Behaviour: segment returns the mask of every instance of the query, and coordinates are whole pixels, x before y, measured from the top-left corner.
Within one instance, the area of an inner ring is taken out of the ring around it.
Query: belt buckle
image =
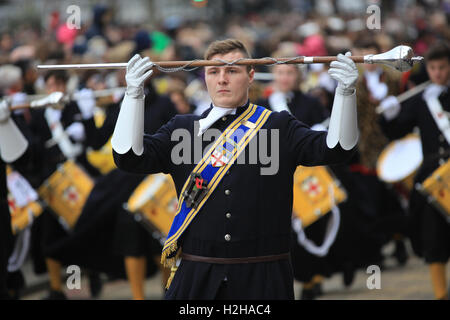
[[[199,173],[191,173],[187,187],[183,194],[185,201],[187,207],[196,209],[202,200],[206,195],[208,191],[207,185],[208,183],[206,179],[202,178]]]

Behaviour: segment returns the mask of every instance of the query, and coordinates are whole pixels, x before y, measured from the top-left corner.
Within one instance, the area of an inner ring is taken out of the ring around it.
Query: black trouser
[[[228,290],[228,284],[227,280],[223,280],[220,285],[218,290],[216,294],[215,300],[229,300],[230,298],[230,296]]]
[[[4,299],[8,298],[7,283],[7,268],[8,260],[12,250],[13,241],[13,237],[11,229],[11,219],[8,207],[5,202],[0,200],[0,299]]]

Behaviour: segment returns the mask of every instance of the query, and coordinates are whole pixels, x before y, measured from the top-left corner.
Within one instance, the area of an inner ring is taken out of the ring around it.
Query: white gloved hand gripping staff
[[[358,77],[358,71],[354,62],[348,56],[352,55],[348,51],[345,56],[341,54],[337,55],[337,61],[333,61],[330,65],[329,73],[331,77],[337,81],[338,85],[336,89],[326,142],[329,148],[333,148],[339,143],[344,150],[351,150],[357,143],[359,134],[357,122],[356,95],[355,84]]]
[[[153,72],[152,70],[153,64],[148,57],[142,59],[137,53],[136,55],[128,61],[126,76],[127,88],[126,93],[122,102],[120,111],[111,142],[114,150],[121,155],[132,149],[136,155],[141,155],[143,151],[144,119],[144,81],[151,76]]]

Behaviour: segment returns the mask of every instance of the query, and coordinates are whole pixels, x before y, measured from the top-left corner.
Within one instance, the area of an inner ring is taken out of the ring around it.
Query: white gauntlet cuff
[[[111,141],[113,150],[122,155],[132,149],[137,156],[142,155],[143,151],[144,120],[144,98],[134,98],[127,94],[125,94],[117,121]]]
[[[23,135],[11,118],[10,117],[7,121],[0,123],[0,155],[3,160],[8,163],[17,160],[26,150],[28,146],[28,142]]]
[[[357,143],[359,135],[358,128],[357,119],[356,96],[356,92],[353,88],[353,93],[349,95],[343,95],[337,89],[335,94],[332,112],[331,114],[329,128],[326,141],[328,148],[334,148],[339,143],[344,150],[351,150]]]

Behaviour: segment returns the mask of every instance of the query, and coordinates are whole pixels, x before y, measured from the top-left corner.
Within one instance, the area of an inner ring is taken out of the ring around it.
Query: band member
[[[37,189],[56,171],[58,166],[68,159],[72,159],[79,163],[92,175],[99,175],[98,171],[87,162],[83,145],[84,131],[81,121],[85,112],[83,103],[78,104],[74,101],[68,101],[62,110],[51,108],[31,108],[30,114],[22,114],[27,124],[24,134],[30,142],[30,155],[28,164],[21,169],[21,173],[30,183],[33,188]],[[45,208],[43,213],[35,222],[37,227],[32,229],[32,254],[36,270],[43,272],[47,271],[50,279],[50,292],[47,298],[54,299],[64,299],[65,295],[62,291],[62,281],[61,277],[62,265],[50,257],[48,250],[52,245],[67,235],[67,231],[58,221],[56,214],[52,213],[50,208]],[[51,71],[45,77],[46,89],[48,94],[56,92],[65,92],[67,77],[66,73],[61,71]],[[39,266],[42,256],[45,260],[45,269]]]
[[[115,161],[119,168],[136,173],[171,173],[180,199],[176,215],[162,252],[162,263],[173,268],[174,276],[168,284],[166,299],[293,299],[293,277],[289,257],[292,205],[292,178],[297,165],[324,165],[344,161],[352,155],[358,140],[355,92],[354,85],[357,79],[357,68],[348,55],[337,56],[338,61],[331,63],[330,75],[339,82],[328,133],[311,130],[286,112],[273,112],[248,102],[248,91],[254,77],[254,69],[250,66],[229,65],[221,67],[205,67],[205,80],[213,105],[200,116],[192,115],[176,116],[153,135],[143,135],[143,83],[152,73],[153,63],[147,58],[134,57],[127,63],[127,89],[112,139]],[[231,61],[250,56],[241,41],[230,39],[211,43],[205,54],[205,59],[221,59]],[[254,154],[242,153],[253,138],[265,148],[278,145],[276,170],[269,168],[259,159],[252,165],[249,160]],[[183,141],[191,144],[181,151],[174,137],[189,134]],[[273,142],[263,141],[261,129],[269,130],[266,136],[278,136]],[[199,153],[195,147],[201,137],[200,159],[195,159]],[[218,134],[212,146],[208,146],[213,134]],[[238,157],[244,164],[233,164]],[[176,272],[177,258],[181,258]]]
[[[439,42],[430,48],[425,57],[427,73],[432,83],[422,92],[400,104],[396,98],[392,96],[385,99],[382,103],[384,110],[383,116],[380,121],[385,133],[392,139],[397,139],[413,131],[414,127],[419,127],[422,145],[423,157],[423,162],[415,178],[415,185],[422,182],[449,158],[450,140],[448,115],[450,111],[450,94],[449,90],[450,70],[450,46],[446,43]],[[415,188],[411,193],[409,206],[410,216],[410,236],[415,253],[423,257],[430,269],[432,285],[436,299],[448,299],[445,267],[450,255],[450,225],[440,213]]]
[[[366,218],[369,223],[368,235],[372,238],[373,251],[368,253],[367,258],[378,256],[367,263],[381,265],[383,258],[380,248],[391,239],[395,239],[395,255],[400,265],[406,264],[407,256],[401,233],[402,229],[402,220],[406,214],[400,203],[397,194],[382,181],[378,177],[376,170],[377,161],[381,153],[388,143],[388,139],[384,134],[378,122],[379,115],[375,111],[380,101],[389,95],[398,94],[400,89],[400,80],[401,74],[389,68],[380,66],[376,64],[364,64],[359,68],[360,76],[356,84],[357,92],[358,122],[360,130],[360,138],[358,146],[358,156],[350,168],[362,181],[361,187],[365,189],[360,198],[363,213],[367,213]],[[370,39],[365,39],[356,43],[361,55],[380,54],[380,47],[376,42]]]
[[[159,263],[161,250],[161,246],[157,240],[134,219],[133,215],[126,211],[123,207],[137,186],[145,179],[146,175],[140,174],[131,174],[118,169],[114,169],[97,180],[88,198],[75,228],[70,236],[54,245],[51,250],[52,256],[67,264],[74,263],[121,277],[127,277],[129,282],[133,299],[138,300],[144,299],[144,282],[146,277],[154,274]],[[145,97],[145,122],[144,131],[149,134],[153,134],[177,113],[169,98],[158,94],[149,80],[144,87]],[[92,115],[82,121],[85,128],[86,138],[86,145],[95,149],[99,149],[107,143],[113,132],[120,108],[120,103],[115,103],[106,107],[106,117],[101,127],[97,128]],[[167,280],[168,272],[162,268],[163,279]],[[87,99],[89,92],[85,91]]]
[[[298,65],[287,65],[276,65],[272,67],[272,72],[274,79],[272,86],[273,91],[267,99],[261,100],[258,104],[263,106],[267,106],[273,111],[280,111],[284,110],[290,113],[298,120],[309,126],[318,125],[324,121],[329,117],[328,111],[322,106],[318,100],[304,93],[300,89],[300,84],[302,76],[301,71]],[[310,253],[297,242],[297,236],[293,233],[291,248],[291,255],[294,278],[298,281],[302,282],[303,286],[300,296],[302,300],[307,300],[314,299],[319,291],[322,276],[325,272],[325,259],[322,257],[318,257]],[[325,234],[327,217],[316,222],[305,230],[306,236],[317,243],[321,243]],[[324,125],[320,129],[325,129]]]
[[[0,102],[0,299],[11,299],[7,285],[7,271],[8,259],[12,251],[14,241],[11,226],[11,216],[9,210],[7,195],[8,193],[6,182],[6,163],[18,161],[23,155],[28,147],[28,143],[14,122],[11,118],[8,104],[4,100]]]
[[[320,123],[329,117],[328,111],[322,106],[318,100],[304,93],[300,90],[301,72],[297,65],[282,64],[273,66],[272,73],[274,77],[273,90],[267,100],[260,101],[261,105],[269,107],[273,111],[280,111],[284,110],[289,112],[296,118],[309,126],[312,126]]]

